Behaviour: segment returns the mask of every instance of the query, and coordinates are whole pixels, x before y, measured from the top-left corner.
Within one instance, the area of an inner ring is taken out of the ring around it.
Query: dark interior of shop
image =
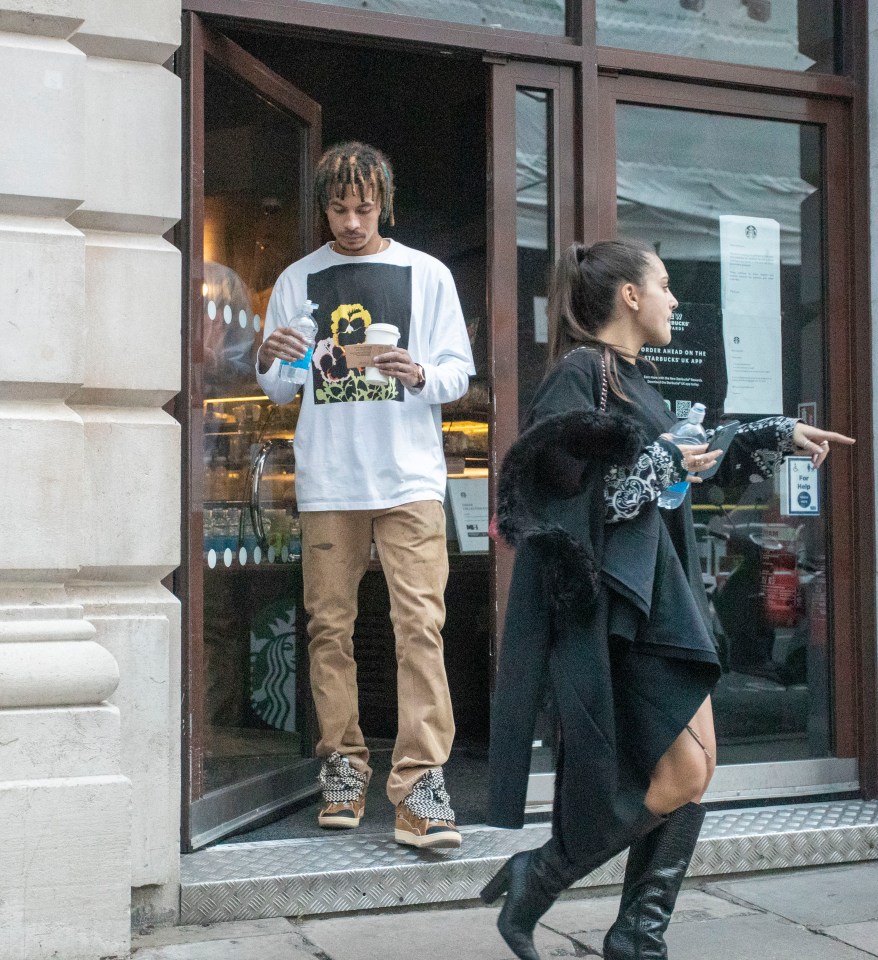
[[[312,39],[229,32],[231,39],[321,105],[323,147],[342,140],[366,140],[384,149],[396,167],[396,225],[381,231],[398,241],[436,256],[452,270],[470,333],[478,372],[467,397],[442,411],[449,473],[487,473],[487,396],[485,128],[486,82],[481,61],[316,42]],[[279,734],[252,705],[252,636],[255,620],[283,621],[291,604],[282,598],[301,589],[298,562],[205,570],[205,658],[208,683],[206,771],[208,786],[221,786],[290,759],[290,752],[307,759],[316,740],[313,713],[309,706],[303,617],[295,616],[296,727]],[[306,252],[296,249],[297,214],[295,199],[278,191],[277,182],[297,183],[297,172],[280,170],[285,156],[297,164],[295,139],[275,141],[242,173],[232,172],[243,151],[228,141],[247,129],[246,112],[255,110],[252,94],[237,102],[230,81],[209,73],[206,94],[205,255],[232,268],[251,290],[249,309],[264,316],[272,282],[286,265]],[[460,553],[451,538],[445,640],[446,661],[457,729],[455,748],[445,772],[459,824],[483,822],[490,679],[489,555]],[[396,727],[396,664],[387,590],[377,560],[363,579],[355,638],[362,727],[370,747],[375,775],[362,830],[386,831],[392,826],[392,809],[383,796]],[[235,837],[234,841],[318,835],[315,800]],[[260,393],[248,370],[257,338],[250,335],[238,382],[206,377],[205,395],[221,405],[225,398]],[[271,428],[241,441],[242,448],[282,427],[290,434],[298,410],[275,410]],[[237,431],[243,418],[263,425],[263,411],[250,415],[241,406],[218,406]],[[281,484],[271,496],[282,514],[289,488]],[[231,182],[236,176],[254,181],[245,189]],[[233,505],[236,496],[225,496],[222,505]],[[230,158],[224,166],[217,150]]]

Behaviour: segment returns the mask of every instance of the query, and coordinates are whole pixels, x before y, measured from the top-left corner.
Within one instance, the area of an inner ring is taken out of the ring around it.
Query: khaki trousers
[[[325,757],[336,751],[347,757],[352,766],[371,775],[368,752],[359,723],[357,677],[352,635],[357,612],[358,586],[366,570],[374,539],[388,585],[397,656],[398,731],[386,793],[394,806],[407,796],[415,782],[430,768],[441,766],[448,760],[455,730],[443,655],[444,595],[448,571],[443,504],[429,499],[375,511],[323,511],[301,513],[304,603],[310,618],[308,626],[311,687],[320,730],[317,756]]]

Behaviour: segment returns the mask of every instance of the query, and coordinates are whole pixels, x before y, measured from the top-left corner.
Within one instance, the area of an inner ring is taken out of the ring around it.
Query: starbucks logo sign
[[[296,634],[296,607],[286,599],[268,604],[259,611],[253,622],[250,637],[250,696],[252,709],[266,723],[275,729],[291,732],[296,731]]]

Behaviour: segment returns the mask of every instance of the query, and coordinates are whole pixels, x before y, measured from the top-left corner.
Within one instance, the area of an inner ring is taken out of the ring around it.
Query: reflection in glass
[[[519,422],[523,422],[534,394],[545,374],[548,354],[548,325],[546,312],[549,276],[555,259],[553,194],[551,149],[553,125],[552,92],[544,89],[519,88],[516,92],[516,218],[518,333],[518,386]],[[531,762],[531,774],[545,773],[554,769],[554,733],[556,722],[547,710],[538,716]]]
[[[665,390],[683,403],[716,396],[714,416],[740,414],[726,403],[742,368],[729,351],[748,348],[722,335],[736,318],[724,313],[723,285],[735,265],[721,257],[720,217],[730,215],[778,222],[780,316],[768,317],[765,302],[754,299],[749,309],[780,337],[780,409],[761,409],[761,413],[825,420],[822,145],[820,129],[806,125],[623,105],[618,108],[617,190],[619,234],[652,242],[667,267],[682,316],[690,318],[689,328],[675,327],[678,348],[693,336],[704,344],[718,344],[711,360],[699,366],[692,354],[693,395],[673,383]],[[714,630],[724,669],[714,700],[721,764],[825,757],[831,752],[830,655],[827,602],[828,567],[826,473],[821,476],[820,517],[786,516],[782,511],[777,479],[763,480],[756,476],[723,486],[711,481],[693,488],[693,503],[704,577],[714,618]],[[742,420],[758,419],[752,410]]]
[[[519,417],[523,420],[534,392],[546,372],[548,333],[546,310],[548,276],[555,257],[549,177],[552,112],[551,91],[519,88],[516,93],[516,227],[518,278],[518,352],[519,378]]]
[[[565,0],[511,0],[507,3],[500,0],[445,0],[438,4],[429,0],[316,0],[336,6],[429,19],[500,29],[523,31],[546,35],[562,36],[565,32]]]
[[[205,81],[205,178],[202,358],[204,456],[203,507],[204,587],[203,632],[205,687],[205,788],[207,792],[287,765],[302,755],[305,710],[296,694],[304,653],[298,639],[299,612],[298,519],[295,512],[294,467],[289,441],[295,428],[298,405],[277,408],[266,400],[256,382],[254,367],[265,309],[275,280],[284,267],[303,255],[299,214],[300,159],[304,132],[299,122],[276,109],[225,74],[207,66]],[[250,509],[256,460],[267,446],[260,468],[259,516]]]
[[[835,27],[837,0],[597,0],[597,41],[603,46],[795,71],[838,72],[838,35]]]

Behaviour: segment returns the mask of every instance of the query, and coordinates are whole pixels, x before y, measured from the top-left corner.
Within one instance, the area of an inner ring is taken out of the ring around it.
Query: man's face
[[[344,196],[332,198],[327,208],[326,214],[329,226],[335,240],[335,248],[338,253],[356,256],[363,256],[378,252],[382,242],[378,229],[381,210],[374,198],[374,190],[369,190],[365,195],[365,199],[361,199],[358,191],[347,187]]]

